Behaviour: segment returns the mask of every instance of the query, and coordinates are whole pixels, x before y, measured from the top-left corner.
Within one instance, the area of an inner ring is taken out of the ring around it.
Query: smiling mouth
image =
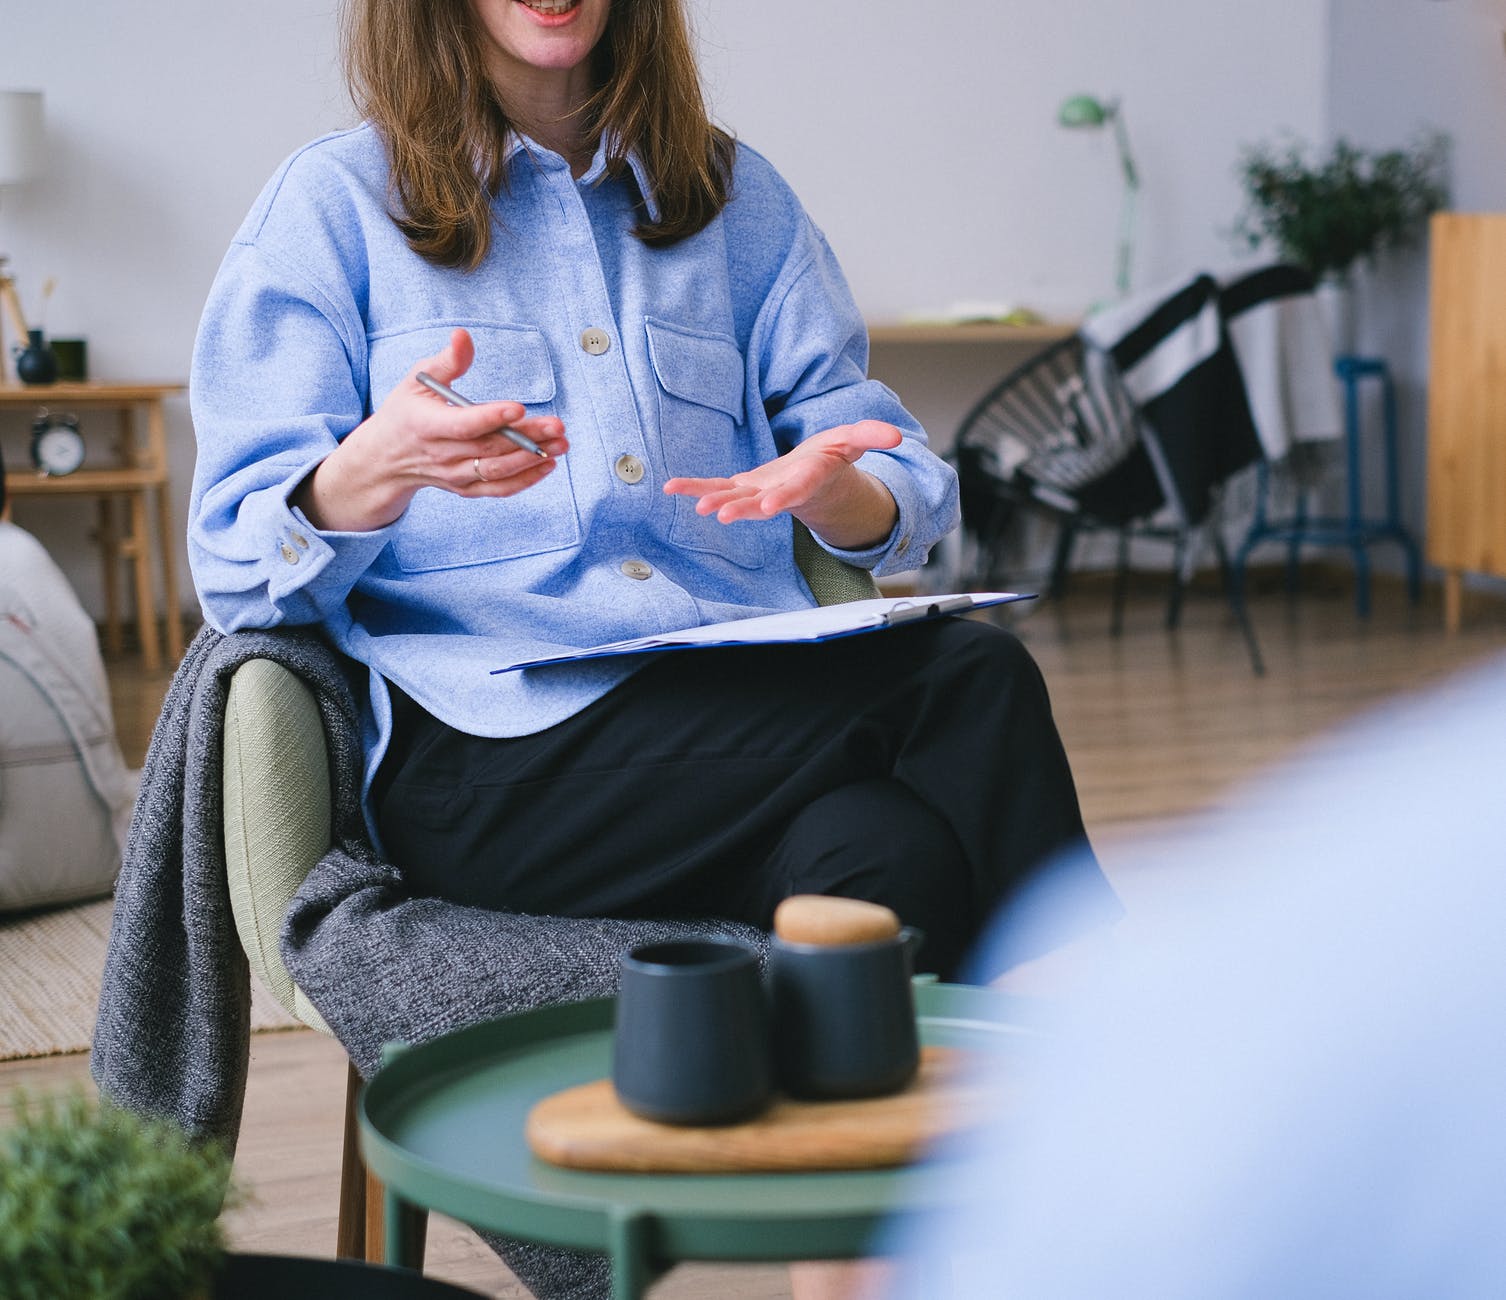
[[[518,0],[522,4],[538,13],[548,16],[559,16],[575,8],[580,4],[582,0]]]

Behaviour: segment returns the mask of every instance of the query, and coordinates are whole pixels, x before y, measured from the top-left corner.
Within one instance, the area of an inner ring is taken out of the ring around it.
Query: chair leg
[[[366,1250],[366,1261],[374,1263],[384,1262],[385,1249],[384,1189],[380,1181],[368,1170],[364,1171],[365,1190],[364,1194],[365,1218],[364,1231]]]
[[[1248,555],[1258,537],[1253,527],[1235,557],[1231,559],[1223,536],[1222,521],[1222,496],[1210,516],[1207,530],[1212,542],[1219,567],[1223,589],[1229,601],[1246,645],[1254,675],[1264,676],[1265,667],[1258,641],[1245,600],[1245,567]],[[1260,508],[1263,512],[1263,485]],[[1263,514],[1257,518],[1263,527]]]
[[[1264,676],[1266,670],[1256,634],[1243,598],[1243,586],[1242,581],[1230,589],[1230,598],[1239,627],[1247,648],[1253,674],[1257,676]]]
[[[1221,588],[1227,593],[1231,587],[1232,575],[1231,558],[1218,521],[1216,519],[1210,531],[1212,542],[1219,571]]]
[[[1117,539],[1116,564],[1111,603],[1111,635],[1116,638],[1122,634],[1124,610],[1127,596],[1130,562],[1130,529],[1126,526],[1120,529]]]
[[[1061,516],[1048,586],[1048,595],[1053,598],[1060,598],[1065,594],[1072,553],[1076,538],[1078,525],[1076,519],[1069,516]]]
[[[387,1226],[385,1218],[385,1192],[380,1180],[367,1169],[365,1176],[365,1233],[367,1262],[384,1264],[387,1260]],[[426,1248],[428,1211],[400,1202],[398,1230],[401,1236],[400,1247],[396,1256],[403,1266],[421,1272]]]
[[[969,582],[977,589],[986,589],[994,582],[996,573],[1000,572],[1012,512],[1009,506],[1002,501],[993,503],[983,529],[979,532],[974,568]]]
[[[1245,564],[1254,541],[1247,540],[1231,562],[1228,557],[1214,521],[1214,538],[1225,580],[1225,591],[1245,642],[1254,675],[1262,677],[1265,673],[1265,667],[1258,641],[1245,599]]]
[[[367,1173],[360,1155],[356,1105],[361,1079],[352,1063],[348,1068],[344,1124],[336,1259],[366,1260],[367,1188]]]
[[[1164,624],[1169,631],[1179,627],[1184,594],[1190,579],[1194,553],[1188,534],[1185,530],[1178,530],[1174,541],[1173,574]]]
[[[381,1183],[365,1165],[360,1154],[357,1103],[362,1080],[352,1063],[348,1066],[336,1258],[378,1263],[385,1261],[384,1191]],[[421,1270],[426,1245],[427,1211],[404,1205],[402,1214],[403,1256],[413,1267]]]

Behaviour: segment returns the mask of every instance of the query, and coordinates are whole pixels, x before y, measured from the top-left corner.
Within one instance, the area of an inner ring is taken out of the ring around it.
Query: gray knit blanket
[[[383,1042],[415,1043],[504,1014],[615,992],[620,954],[637,943],[695,935],[734,938],[761,946],[765,935],[725,921],[574,919],[486,911],[406,894],[400,872],[380,858],[369,841],[360,805],[362,758],[353,668],[311,630],[248,631],[225,636],[206,628],[191,643],[170,687],[149,748],[118,884],[90,1067],[103,1094],[127,1110],[171,1117],[196,1136],[234,1145],[240,1124],[249,1053],[249,969],[234,929],[226,881],[221,794],[223,721],[231,675],[248,658],[268,658],[286,666],[310,686],[322,714],[332,767],[332,845],[302,886],[285,920],[281,947],[289,971],[366,1077],[377,1070]],[[604,1257],[487,1237],[524,1284],[545,1300],[596,1300],[611,1293]]]

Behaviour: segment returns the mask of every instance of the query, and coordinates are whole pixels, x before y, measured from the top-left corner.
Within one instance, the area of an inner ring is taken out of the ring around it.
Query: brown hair
[[[484,38],[469,0],[346,0],[343,43],[346,79],[356,108],[377,127],[384,140],[392,170],[393,218],[416,253],[439,265],[475,269],[487,255],[492,235],[492,196],[507,185],[502,154],[510,124],[488,78],[482,51]],[[681,0],[613,0],[604,34],[592,55],[597,89],[583,110],[587,138],[608,137],[610,174],[621,175],[629,151],[636,150],[651,181],[660,219],[640,221],[633,234],[651,246],[668,246],[706,227],[727,203],[734,145],[730,137],[708,119]]]

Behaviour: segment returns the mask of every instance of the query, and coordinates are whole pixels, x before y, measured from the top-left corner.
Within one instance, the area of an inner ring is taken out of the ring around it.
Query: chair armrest
[[[819,605],[829,605],[873,598],[880,594],[875,580],[868,571],[846,563],[821,547],[800,521],[793,521],[794,558]]]
[[[327,1025],[292,980],[281,959],[279,941],[281,925],[293,895],[331,845],[331,799],[327,749],[319,709],[310,691],[294,674],[271,660],[251,659],[236,670],[229,689],[224,729],[223,816],[227,880],[236,929],[253,973],[284,1008],[302,1022],[328,1034]]]

